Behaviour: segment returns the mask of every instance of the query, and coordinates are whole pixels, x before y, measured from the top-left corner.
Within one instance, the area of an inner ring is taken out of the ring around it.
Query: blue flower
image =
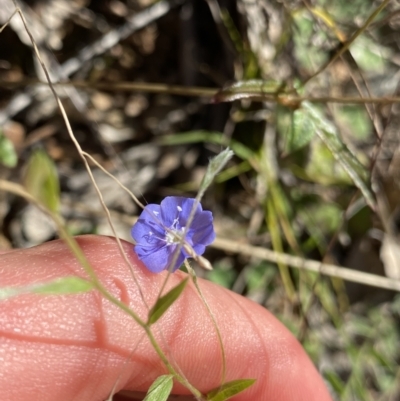
[[[191,256],[185,247],[181,245],[183,235],[193,208],[197,204],[192,222],[186,232],[185,239],[185,243],[191,246],[191,247],[197,255],[202,255],[207,245],[211,244],[215,238],[215,234],[213,226],[213,217],[211,211],[203,211],[201,204],[192,198],[178,197],[171,196],[164,199],[160,205],[150,204],[145,207],[131,231],[132,236],[136,243],[135,247],[135,251],[139,258],[151,272],[157,273],[167,269],[171,271],[175,271],[181,266],[185,259]],[[175,260],[173,268],[170,264]]]

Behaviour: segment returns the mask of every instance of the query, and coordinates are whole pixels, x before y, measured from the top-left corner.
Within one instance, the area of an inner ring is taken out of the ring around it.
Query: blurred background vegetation
[[[166,195],[194,196],[210,157],[228,145],[237,154],[204,197],[203,207],[214,212],[217,235],[221,240],[205,254],[215,268],[207,274],[198,269],[198,274],[248,297],[270,309],[304,345],[337,400],[400,400],[400,296],[387,288],[400,289],[400,175],[399,97],[400,35],[400,5],[399,1],[346,0],[161,0],[27,0],[19,3],[53,80],[65,83],[56,87],[63,102],[76,137],[81,147],[144,202],[157,203]],[[46,198],[58,193],[50,202],[59,207],[71,234],[112,234],[79,154],[70,139],[50,90],[39,82],[45,79],[18,16],[14,16],[0,35],[0,178],[23,183]],[[15,197],[0,191],[0,248],[28,247],[56,238],[54,225],[34,207]],[[116,183],[93,165],[93,174],[103,194],[118,235],[130,241],[130,228],[140,210]],[[302,258],[330,264],[387,278],[385,287],[377,280],[370,285],[292,267],[289,262],[274,263],[251,249],[268,249]],[[0,23],[5,24],[15,9],[11,0],[2,0]],[[242,244],[254,247],[242,252]]]

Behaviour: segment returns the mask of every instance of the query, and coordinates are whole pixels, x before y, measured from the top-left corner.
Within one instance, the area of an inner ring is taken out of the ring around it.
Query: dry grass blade
[[[48,84],[53,94],[64,121],[69,135],[81,157],[91,181],[95,189],[108,221],[117,243],[121,255],[129,269],[132,277],[139,290],[144,305],[147,305],[144,295],[134,273],[133,267],[124,251],[120,240],[117,235],[111,219],[110,213],[104,202],[102,194],[97,185],[89,165],[81,147],[72,130],[67,114],[61,101],[53,86],[49,73],[41,57],[39,50],[33,37],[28,27],[24,16],[18,6],[16,0],[13,0],[17,11],[23,23],[27,33],[30,39],[37,58],[42,68],[48,82]]]
[[[332,277],[337,277],[349,281],[376,287],[400,292],[400,280],[395,280],[384,277],[358,271],[347,268],[298,257],[283,253],[279,253],[268,249],[254,246],[223,238],[217,238],[211,246],[229,253],[235,253],[258,258],[275,263],[281,263],[295,268],[308,270]]]
[[[55,82],[52,86],[59,87],[64,87],[73,86],[80,89],[94,89],[112,91],[153,93],[162,94],[168,94],[181,96],[214,98],[220,91],[214,88],[173,85],[167,85],[159,83],[141,82],[94,82],[74,80],[66,82]],[[236,99],[245,98],[250,99],[255,102],[267,102],[291,105],[301,104],[304,101],[315,103],[327,104],[331,103],[352,105],[375,104],[383,105],[400,103],[400,96],[384,96],[380,97],[374,96],[369,97],[349,96],[314,96],[310,95],[306,96],[287,95],[283,93],[278,96],[275,94],[261,93],[244,93],[238,94]],[[8,81],[0,81],[0,87],[11,89],[21,88],[30,85],[49,85],[37,79],[26,79],[12,82]]]

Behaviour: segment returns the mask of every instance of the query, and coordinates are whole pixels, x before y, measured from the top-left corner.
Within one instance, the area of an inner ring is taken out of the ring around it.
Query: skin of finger
[[[0,302],[0,387],[3,399],[15,401],[24,400],[102,400],[107,398],[112,388],[145,391],[156,377],[168,372],[139,326],[125,313],[100,296],[96,291],[82,294],[50,296],[26,294]],[[224,343],[227,369],[225,379],[256,378],[257,384],[233,400],[310,400],[329,401],[330,397],[320,377],[298,342],[267,310],[247,299],[206,281],[199,280],[201,288],[215,317]],[[211,318],[191,283],[185,289],[182,295],[153,327],[154,334],[165,353],[193,385],[205,393],[221,384],[222,358],[217,336]],[[106,237],[86,236],[78,238],[78,242],[104,285],[116,298],[128,305],[145,321],[149,307],[153,306],[168,273],[156,274],[149,273],[136,258],[131,244],[123,242],[123,250],[131,262],[135,280],[122,257],[114,239]],[[59,277],[74,275],[85,277],[84,271],[71,253],[61,241],[54,241],[37,247],[0,255],[0,286],[18,286],[47,281]],[[164,292],[178,284],[186,274],[179,272],[169,276]],[[187,390],[179,383],[174,385],[174,394],[188,394]]]

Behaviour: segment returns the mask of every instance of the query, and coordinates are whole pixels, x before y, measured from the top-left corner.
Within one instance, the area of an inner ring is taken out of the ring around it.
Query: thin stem
[[[65,242],[85,271],[88,275],[95,288],[100,292],[103,297],[118,307],[127,314],[134,319],[137,324],[144,330],[156,352],[170,373],[194,395],[198,400],[203,400],[204,398],[200,391],[195,388],[189,381],[181,376],[170,363],[155,338],[149,325],[141,319],[135,312],[122,302],[109,293],[99,280],[93,268],[75,239],[68,233],[63,224],[61,217],[48,209],[29,193],[20,185],[3,180],[0,180],[0,189],[22,197],[29,202],[34,204],[51,218],[56,225],[59,235]]]
[[[20,185],[3,180],[0,180],[0,189],[22,197],[29,202],[34,204],[51,218],[55,224],[60,237],[67,245],[83,268],[97,290],[107,299],[119,307],[129,315],[143,328],[147,325],[144,321],[143,321],[127,306],[109,293],[101,283],[98,278],[93,268],[77,242],[68,232],[65,228],[61,217],[57,214],[49,210],[30,194]]]
[[[18,12],[17,8],[3,25],[0,29],[0,33],[7,27],[11,20],[14,16],[14,14],[15,16],[17,12],[18,14]]]
[[[112,83],[76,81],[69,81],[67,82],[52,83],[53,87],[73,86],[79,88],[97,89],[101,90],[135,92],[158,93],[164,93],[172,95],[196,97],[202,97],[213,98],[219,91],[219,89],[197,87],[173,86],[155,83],[147,83],[125,82]],[[365,97],[351,96],[300,96],[290,94],[280,93],[278,97],[275,92],[246,93],[245,89],[242,93],[238,93],[238,98],[244,98],[249,99],[255,102],[268,102],[292,105],[297,105],[304,101],[308,101],[312,103],[325,103],[352,104],[391,104],[400,103],[400,96]],[[48,86],[48,82],[43,82],[36,79],[27,79],[22,81],[10,82],[0,80],[0,87],[13,89],[24,86],[31,85],[44,85]]]
[[[220,345],[222,360],[222,372],[221,385],[225,384],[226,374],[226,355],[221,333],[214,315],[206,299],[205,298],[199,285],[197,279],[195,272],[186,259],[185,261],[185,265],[192,279],[198,293],[208,312],[210,316],[218,337],[218,341]]]
[[[75,146],[84,164],[90,179],[93,185],[106,216],[107,220],[116,240],[121,255],[129,269],[133,280],[137,286],[143,302],[147,307],[147,304],[144,295],[136,278],[131,264],[125,254],[123,250],[121,242],[117,235],[113,224],[112,223],[110,213],[105,203],[101,192],[97,185],[87,160],[83,154],[83,151],[79,143],[74,134],[64,107],[58,95],[55,90],[47,69],[42,59],[38,48],[32,34],[29,29],[25,18],[21,10],[18,6],[17,1],[13,0],[13,2],[24,26],[25,30],[29,37],[36,56],[45,75],[49,87],[54,97],[62,116],[71,140]]]
[[[167,368],[170,373],[182,384],[199,400],[204,400],[203,394],[198,390],[186,379],[181,376],[170,363],[154,337],[152,332],[149,326],[145,325],[144,329],[153,347]]]

